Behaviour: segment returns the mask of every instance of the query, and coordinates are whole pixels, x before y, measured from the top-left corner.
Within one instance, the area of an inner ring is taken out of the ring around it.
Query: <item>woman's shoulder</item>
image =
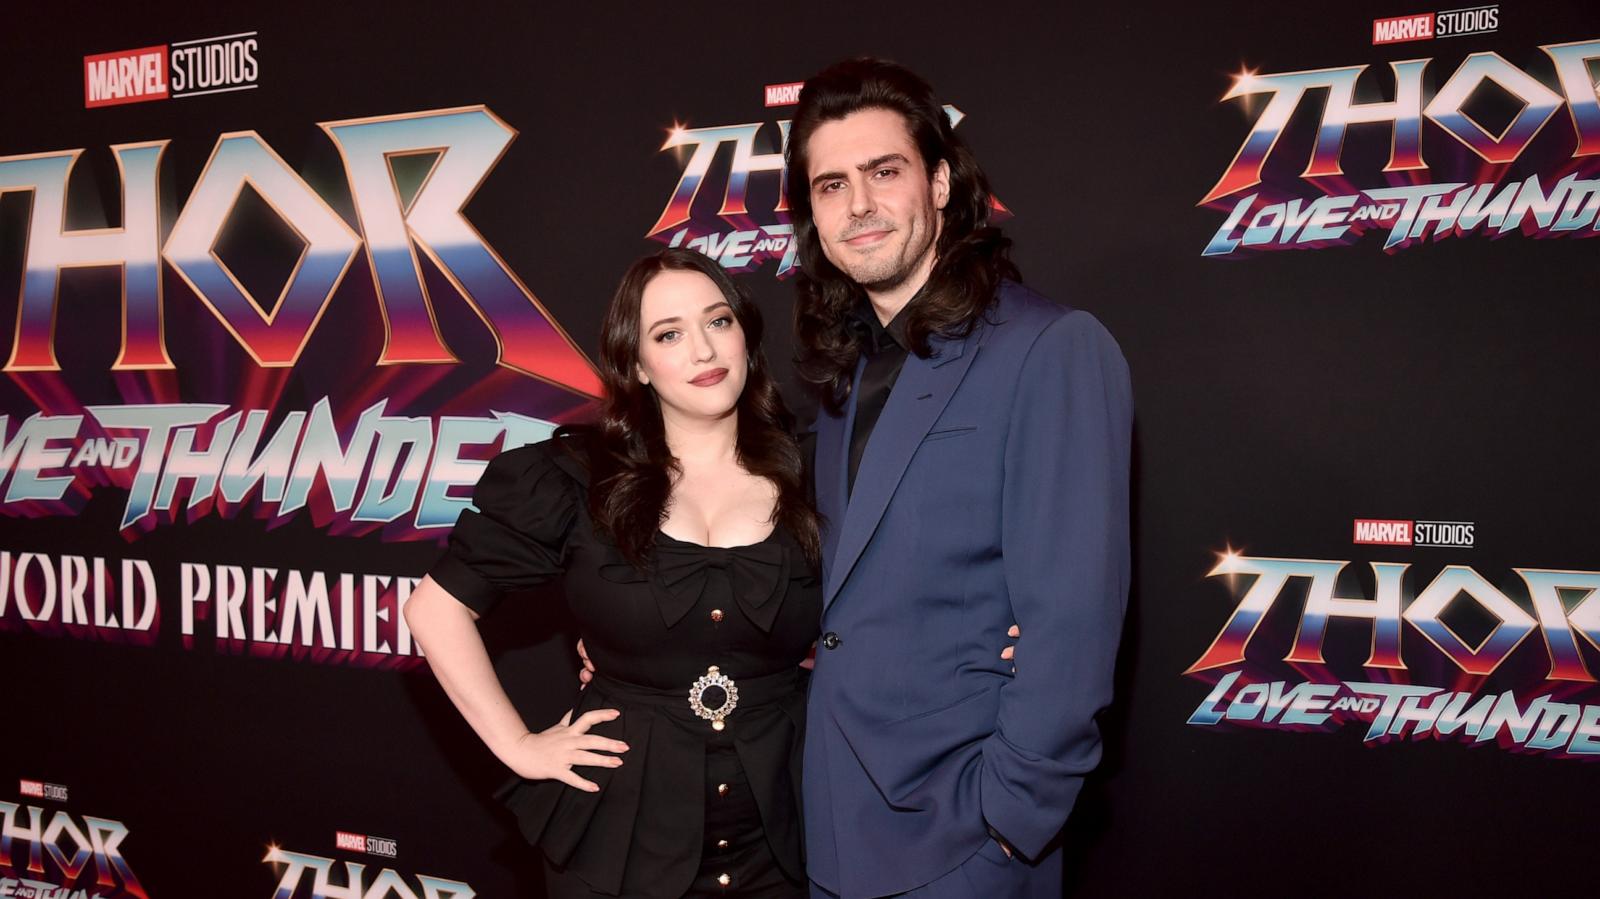
[[[569,484],[582,488],[589,483],[588,438],[584,433],[563,431],[545,440],[506,449],[490,460],[483,477],[488,481],[493,474],[495,482],[525,486],[552,480],[560,484]]]
[[[548,535],[566,532],[586,505],[585,495],[588,482],[588,468],[580,447],[569,445],[577,438],[557,435],[549,439],[504,450],[488,462],[473,490],[472,503],[479,512],[508,523],[527,533]]]

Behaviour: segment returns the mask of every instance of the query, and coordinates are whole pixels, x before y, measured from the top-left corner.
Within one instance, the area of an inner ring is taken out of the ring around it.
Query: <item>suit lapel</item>
[[[845,406],[839,413],[829,413],[825,407],[819,410],[816,428],[815,486],[819,513],[823,516],[823,578],[826,583],[844,519],[848,500],[848,451],[860,379],[865,363],[864,356],[857,364],[852,383],[852,390]]]
[[[856,489],[849,496],[842,522],[832,529],[838,533],[828,557],[824,597],[825,608],[833,601],[878,526],[918,446],[947,405],[975,358],[979,333],[976,329],[968,338],[952,340],[931,338],[934,355],[926,359],[909,354],[865,449],[856,478]],[[839,447],[847,454],[850,436],[848,424],[854,421],[855,394],[853,390]],[[847,455],[840,454],[837,459],[839,483],[847,488]]]

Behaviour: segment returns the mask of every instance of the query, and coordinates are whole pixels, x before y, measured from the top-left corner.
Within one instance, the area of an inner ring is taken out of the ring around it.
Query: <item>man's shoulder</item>
[[[1086,310],[1059,303],[1015,281],[1003,281],[988,319],[992,324],[986,343],[1018,359],[1038,354],[1042,350],[1052,353],[1084,354],[1121,360],[1123,356],[1118,342],[1096,316]]]
[[[1041,334],[1064,319],[1093,319],[1089,313],[1055,301],[1016,281],[1003,280],[997,293],[996,300],[987,318],[994,325],[992,338],[1009,343],[1030,344]]]

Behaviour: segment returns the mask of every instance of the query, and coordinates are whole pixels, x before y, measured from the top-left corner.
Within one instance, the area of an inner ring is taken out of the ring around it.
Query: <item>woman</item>
[[[551,897],[700,895],[778,897],[805,896],[798,799],[805,675],[799,664],[816,638],[820,613],[818,518],[804,486],[801,453],[760,349],[762,325],[758,310],[716,263],[694,251],[669,249],[637,261],[626,274],[604,320],[600,365],[606,396],[598,425],[560,431],[554,440],[504,452],[489,463],[443,557],[409,599],[405,617],[445,691],[483,741],[519,777],[500,792],[529,840],[543,848]],[[474,623],[501,595],[561,576],[589,652],[601,671],[562,721],[536,733],[527,728],[498,682]]]

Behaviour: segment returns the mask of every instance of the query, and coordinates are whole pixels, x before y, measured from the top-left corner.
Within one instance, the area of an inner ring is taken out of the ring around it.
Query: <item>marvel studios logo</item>
[[[1372,44],[1376,45],[1492,33],[1498,29],[1498,4],[1393,17],[1373,20]]]
[[[188,97],[251,89],[258,86],[259,67],[256,56],[259,45],[254,31],[93,55],[84,57],[84,95],[87,108]]]
[[[1403,520],[1354,519],[1353,542],[1357,544],[1438,547],[1473,547],[1475,522]]]
[[[391,858],[397,858],[397,840],[382,838],[336,830],[335,839],[335,847],[341,850],[352,851]]]
[[[24,779],[20,779],[19,793],[23,796],[62,802],[68,801],[68,786]]]

